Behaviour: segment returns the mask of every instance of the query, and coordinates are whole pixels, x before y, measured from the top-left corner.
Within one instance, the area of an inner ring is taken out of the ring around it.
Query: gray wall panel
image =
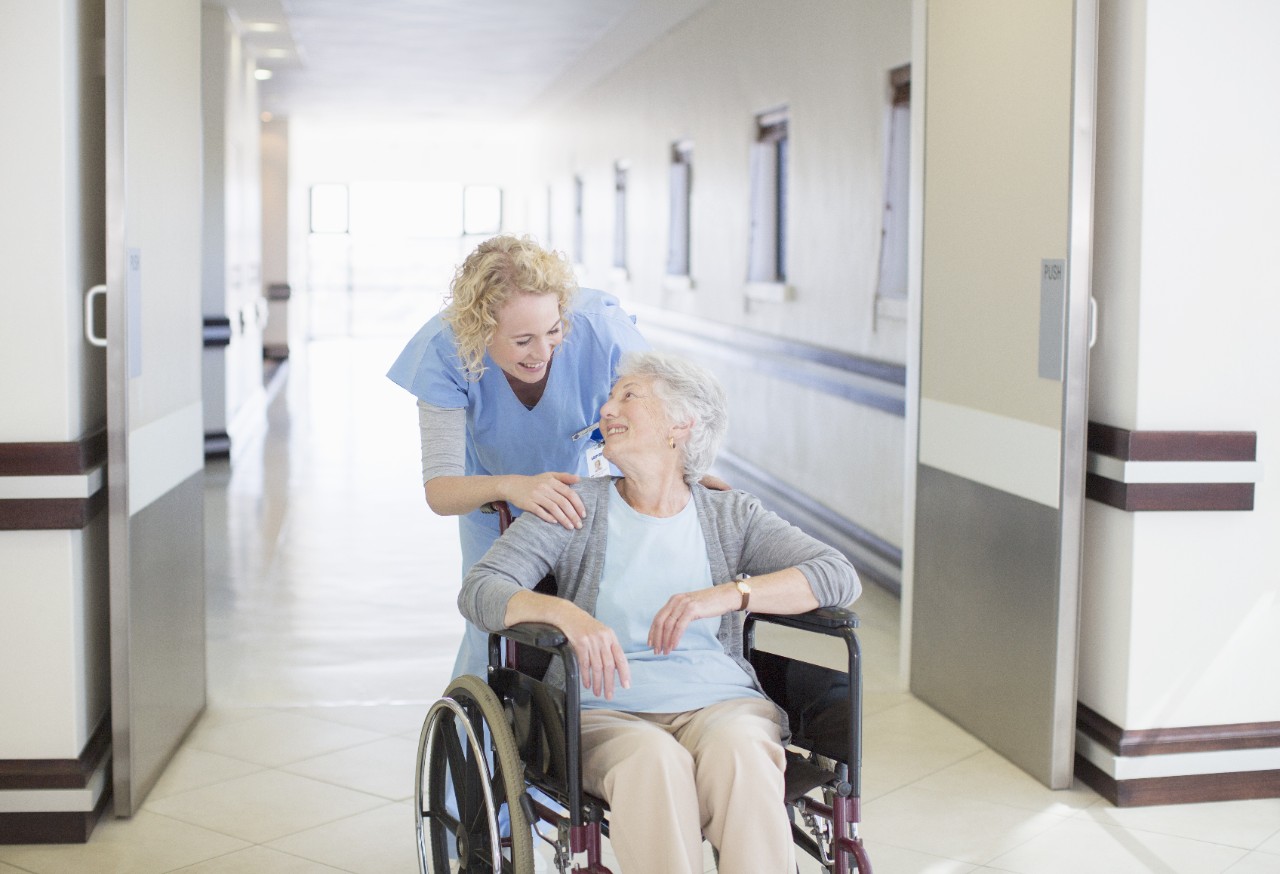
[[[1058,592],[1058,514],[1054,509],[921,464],[918,471],[915,600],[911,688],[922,699],[1002,752],[1006,757],[1047,784],[1050,776],[1054,686],[1045,680],[1056,673],[1056,639],[1049,631],[1057,626]]]

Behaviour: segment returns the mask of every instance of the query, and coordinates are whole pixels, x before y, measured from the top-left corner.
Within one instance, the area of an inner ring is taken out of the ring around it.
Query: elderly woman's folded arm
[[[508,621],[508,605],[515,595],[533,588],[552,569],[561,544],[569,532],[559,526],[546,525],[533,516],[522,516],[516,519],[505,536],[498,539],[486,554],[472,566],[464,578],[457,602],[461,615],[483,630],[491,632],[499,631],[516,623]],[[516,621],[536,621],[531,618]]]

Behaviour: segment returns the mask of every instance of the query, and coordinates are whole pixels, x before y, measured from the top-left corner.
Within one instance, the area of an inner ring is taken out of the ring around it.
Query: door
[[[205,703],[201,361],[202,321],[200,305],[201,197],[200,4],[194,0],[108,0],[106,25],[107,297],[108,484],[114,801],[117,815],[131,816],[138,808]]]
[[[910,680],[912,692],[1051,788],[1070,786],[1073,768],[1079,573],[1085,455],[1096,0],[928,0],[925,13],[924,118],[919,428]]]

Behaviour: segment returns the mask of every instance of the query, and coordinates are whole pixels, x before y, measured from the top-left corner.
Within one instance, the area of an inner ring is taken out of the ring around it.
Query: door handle
[[[107,347],[107,339],[104,333],[101,337],[95,333],[93,315],[95,298],[100,295],[106,296],[107,285],[99,284],[92,287],[86,292],[84,300],[84,330],[86,339],[91,345],[103,348]]]
[[[1098,337],[1098,304],[1096,298],[1091,295],[1089,299],[1089,321],[1088,348],[1091,349],[1095,347]]]

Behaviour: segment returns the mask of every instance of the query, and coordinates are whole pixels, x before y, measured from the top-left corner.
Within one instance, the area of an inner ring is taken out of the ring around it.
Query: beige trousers
[[[700,874],[703,870],[702,835],[719,851],[719,871],[725,874],[790,874],[796,870],[794,847],[783,804],[783,773],[785,762],[774,705],[763,699],[743,697],[690,712],[671,714],[629,713],[607,710],[587,710],[582,713],[583,786],[610,804],[610,841],[624,874]]]

